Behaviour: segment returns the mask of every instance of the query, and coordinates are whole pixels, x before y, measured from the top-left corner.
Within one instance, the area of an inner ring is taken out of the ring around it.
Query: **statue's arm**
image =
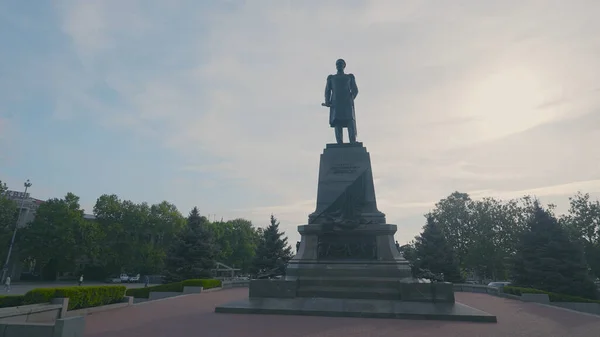
[[[358,94],[358,88],[356,82],[355,76],[353,74],[349,74],[351,80],[350,83],[351,88],[353,96],[353,99],[355,99]]]
[[[330,105],[332,100],[332,89],[331,80],[331,76],[330,74],[327,78],[326,82],[325,93],[325,103],[326,105]]]

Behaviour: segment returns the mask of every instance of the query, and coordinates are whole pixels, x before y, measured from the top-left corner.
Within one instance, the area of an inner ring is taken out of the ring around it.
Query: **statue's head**
[[[343,70],[346,66],[346,62],[342,59],[338,59],[336,62],[336,69],[339,71]]]

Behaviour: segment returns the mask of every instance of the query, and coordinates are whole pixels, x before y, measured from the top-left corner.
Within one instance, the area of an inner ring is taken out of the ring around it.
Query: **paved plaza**
[[[472,336],[491,337],[505,336],[518,337],[597,337],[600,332],[600,317],[537,304],[473,293],[455,293],[458,302],[486,311],[497,316],[499,323],[472,323],[433,321],[290,316],[219,314],[214,313],[214,307],[219,304],[242,299],[248,296],[248,288],[232,289],[185,296],[145,303],[121,309],[93,314],[86,317],[86,337],[174,337],[195,336],[218,337],[371,337],[403,336],[420,337],[438,336],[451,337],[468,337]]]

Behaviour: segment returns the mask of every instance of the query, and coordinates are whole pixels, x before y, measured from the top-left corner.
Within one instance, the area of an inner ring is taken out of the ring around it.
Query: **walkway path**
[[[140,304],[132,307],[94,314],[86,318],[86,337],[172,337],[195,336],[218,337],[279,337],[283,336],[296,337],[374,337],[399,336],[424,337],[433,336],[456,337],[484,336],[489,337],[509,336],[514,337],[598,337],[600,329],[600,317],[578,313],[547,306],[473,293],[456,293],[457,301],[497,315],[499,323],[474,323],[404,320],[286,316],[214,314],[214,307],[218,304],[247,297],[248,292],[247,288],[239,288],[195,295],[191,295]]]

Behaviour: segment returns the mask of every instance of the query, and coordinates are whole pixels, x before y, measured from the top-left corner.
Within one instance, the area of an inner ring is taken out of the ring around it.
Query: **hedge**
[[[15,307],[20,306],[24,304],[25,297],[22,295],[9,295],[7,296],[0,296],[0,308],[13,307]]]
[[[50,302],[54,298],[69,298],[68,310],[74,310],[111,304],[121,302],[125,294],[126,286],[82,286],[54,288],[42,288],[34,289],[25,294],[24,299],[24,304],[33,304]]]
[[[600,300],[593,300],[580,297],[562,294],[559,294],[531,288],[520,287],[508,286],[504,286],[503,289],[504,293],[520,296],[524,293],[531,294],[547,294],[549,298],[550,302],[567,302],[590,303],[600,303]]]
[[[137,288],[127,289],[126,294],[128,296],[132,296],[136,298],[149,298],[150,292],[183,292],[183,287],[202,287],[205,289],[220,287],[222,283],[220,280],[210,279],[192,279],[183,281],[171,283],[148,287],[142,288]]]

